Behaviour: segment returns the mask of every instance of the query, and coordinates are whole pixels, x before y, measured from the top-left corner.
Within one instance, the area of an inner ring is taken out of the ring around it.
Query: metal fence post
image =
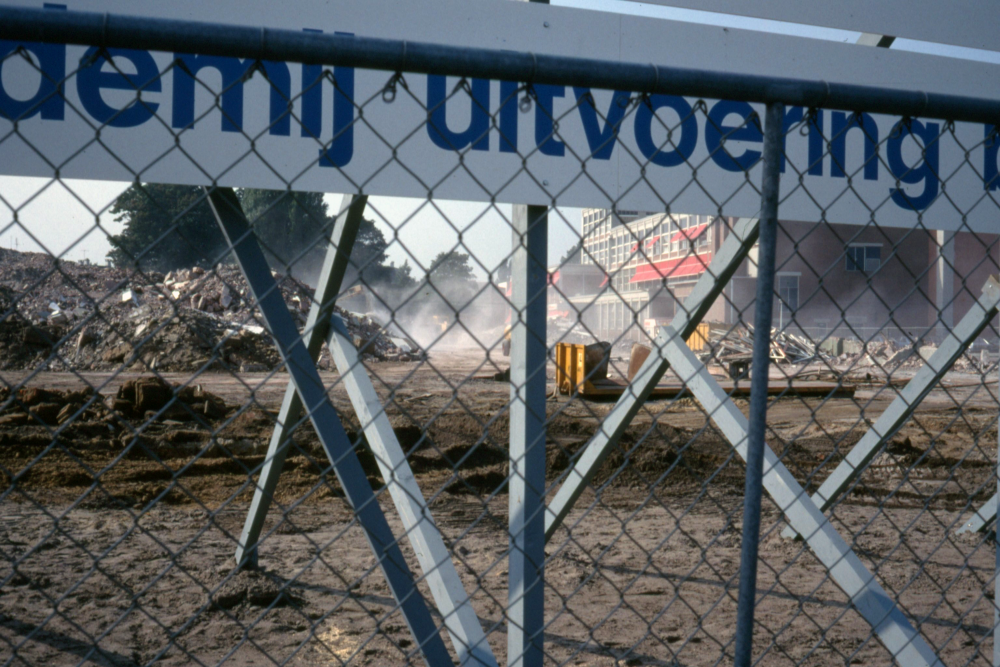
[[[738,667],[749,667],[752,659],[753,629],[762,493],[772,309],[774,291],[777,217],[780,177],[781,138],[784,114],[784,104],[772,102],[766,108],[762,182],[762,198],[759,235],[758,274],[756,289],[754,342],[752,361],[751,397],[750,403],[740,575],[734,664]]]
[[[513,253],[511,276],[512,281],[511,402],[510,415],[509,528],[510,540],[508,600],[508,665],[522,667],[541,667],[543,659],[544,588],[543,570],[545,554],[544,530],[546,382],[547,207],[514,205],[512,219],[518,242]]]

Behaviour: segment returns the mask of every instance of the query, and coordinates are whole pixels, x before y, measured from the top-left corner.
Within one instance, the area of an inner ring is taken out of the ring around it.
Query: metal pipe
[[[509,509],[509,541],[507,631],[508,638],[507,663],[508,667],[542,667],[545,656],[543,642],[544,620],[545,507],[546,425],[546,323],[548,212],[546,206],[513,206],[512,223],[519,237],[513,252],[510,278],[513,282],[512,291],[510,390],[510,469],[508,487]]]
[[[707,71],[652,64],[628,63],[499,50],[448,46],[404,41],[141,17],[103,13],[0,7],[0,39],[101,46],[346,66],[375,70],[461,76],[532,83],[568,85],[763,103],[778,102],[793,106],[854,110],[910,117],[920,117],[994,124],[1000,123],[1000,100],[902,90],[894,90],[843,83]]]
[[[753,628],[762,495],[766,418],[768,395],[771,321],[773,310],[778,207],[784,107],[781,103],[772,102],[767,105],[763,154],[762,201],[759,228],[758,276],[756,290],[750,407],[747,440],[746,474],[736,635],[734,667],[750,667],[752,660]]]

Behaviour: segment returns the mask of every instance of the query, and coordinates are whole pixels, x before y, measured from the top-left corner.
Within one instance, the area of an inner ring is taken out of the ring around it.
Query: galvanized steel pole
[[[508,631],[508,665],[520,667],[540,667],[543,663],[545,520],[546,365],[547,357],[546,327],[547,263],[547,207],[514,205],[512,218],[519,243],[514,247],[510,279],[513,283],[512,293],[510,391],[510,467],[508,489],[509,504]]]
[[[769,365],[777,235],[777,215],[779,194],[781,145],[784,114],[784,104],[771,102],[767,105],[764,132],[762,188],[762,201],[759,228],[758,272],[755,308],[751,387],[740,574],[734,666],[750,667],[752,659],[753,630],[762,494]]]

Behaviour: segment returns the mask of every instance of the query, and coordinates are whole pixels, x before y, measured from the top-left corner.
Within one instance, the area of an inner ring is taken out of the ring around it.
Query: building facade
[[[928,230],[783,221],[779,224],[774,325],[800,331],[816,339],[829,335],[869,338],[880,333],[895,338],[934,337],[933,330],[958,320],[968,311],[989,275],[998,273],[999,236],[964,232],[948,234]],[[569,298],[584,325],[599,339],[613,341],[642,340],[657,325],[669,323],[728,235],[735,220],[721,217],[586,209],[582,213],[583,241],[581,263],[603,271],[600,289]],[[705,321],[725,323],[752,322],[756,283],[755,248],[705,317]]]

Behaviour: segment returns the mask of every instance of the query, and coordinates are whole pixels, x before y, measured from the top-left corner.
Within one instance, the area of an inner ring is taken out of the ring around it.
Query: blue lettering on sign
[[[194,103],[196,78],[201,70],[207,68],[215,69],[222,77],[221,99],[222,131],[231,132],[241,132],[243,127],[244,80],[255,63],[249,60],[241,60],[229,57],[175,54],[172,127],[177,128],[194,128]],[[263,62],[260,67],[270,86],[270,134],[288,137],[290,125],[290,114],[288,109],[290,97],[290,75],[287,63]]]
[[[984,188],[988,191],[1000,190],[1000,165],[998,165],[998,155],[1000,147],[1000,126],[996,126],[984,125],[984,132],[985,137],[984,144],[984,167],[983,171],[984,183]]]
[[[293,97],[289,64],[177,53],[172,71],[172,127],[190,129],[195,126],[195,93],[199,74],[209,68],[222,77],[221,92],[210,91],[222,113],[221,132],[243,132],[244,84],[256,72],[266,79],[270,97],[268,134],[290,137],[294,103],[300,104],[300,136],[322,143],[318,164],[323,167],[345,168],[354,157],[355,69],[335,66],[332,73],[314,64],[301,64],[301,92]],[[152,119],[161,105],[147,96],[163,92],[164,78],[151,54],[137,49],[88,49],[74,77],[81,108],[100,124],[116,128],[137,128]],[[38,117],[42,121],[65,121],[66,45],[2,40],[0,44],[0,117],[15,123]],[[490,129],[499,129],[499,153],[518,153],[519,83],[499,81],[500,100],[495,119],[490,113],[491,80],[471,79],[469,123],[458,131],[447,124],[448,97],[444,76],[427,76],[427,132],[432,144],[446,150],[490,151]],[[830,177],[848,177],[847,137],[861,136],[865,157],[860,169],[865,180],[878,180],[880,130],[873,116],[790,107],[785,111],[783,143],[798,125],[807,136],[808,161],[800,175],[824,176],[823,158],[827,147],[831,158]],[[895,124],[886,141],[886,164],[897,185],[889,190],[891,201],[905,210],[922,211],[932,204],[940,194],[939,155],[940,124],[913,120]],[[669,168],[683,164],[693,156],[700,130],[690,102],[678,96],[649,95],[638,101],[632,123],[637,149],[654,166]],[[751,104],[724,100],[714,103],[707,115],[704,139],[710,160],[725,171],[745,172],[760,160],[761,151],[750,147],[732,148],[736,142],[762,144],[763,135]],[[615,90],[606,111],[598,107],[589,88],[574,87],[575,104],[592,159],[611,160],[631,103],[631,93]],[[566,96],[565,86],[535,84],[528,89],[535,102],[534,142],[541,156],[565,157],[567,150],[560,136],[554,100]],[[36,89],[14,98],[3,84],[3,67],[13,65],[19,52],[40,70]],[[986,191],[1000,191],[1000,136],[993,125],[984,126],[982,179]],[[332,138],[325,141],[323,93],[325,81],[333,82]],[[679,115],[679,125],[660,124],[666,135],[658,146],[653,138],[658,109],[668,109]],[[122,109],[108,103],[103,92],[116,90],[136,93]],[[911,165],[903,158],[904,143],[909,138],[920,148],[919,158]],[[829,134],[825,134],[825,114],[830,114]],[[735,115],[741,122],[727,123]],[[787,167],[783,154],[781,168]]]
[[[732,172],[748,171],[760,158],[762,152],[747,149],[738,157],[731,154],[725,143],[736,141],[763,143],[763,133],[758,123],[750,119],[755,113],[753,109],[747,102],[735,102],[723,100],[715,104],[709,112],[705,130],[705,138],[710,157],[719,167]],[[735,126],[725,126],[726,117],[735,114],[743,119],[742,124]]]
[[[136,74],[127,74],[111,62],[95,48],[90,48],[82,59],[88,64],[77,72],[77,91],[84,109],[97,121],[112,127],[135,127],[149,120],[156,113],[159,104],[142,100],[141,94],[148,92],[161,93],[161,83],[159,71],[153,58],[148,51],[125,49],[107,49],[106,53],[113,58],[127,59],[136,70]],[[136,95],[124,109],[118,109],[107,104],[100,93],[102,89],[133,91]]]
[[[690,158],[696,145],[698,131],[697,122],[693,114],[691,105],[682,97],[665,95],[650,95],[639,104],[635,114],[634,129],[637,145],[641,153],[654,164],[665,167],[673,167],[681,164]],[[681,120],[680,129],[664,126],[667,132],[666,140],[660,147],[656,146],[652,138],[652,125],[655,113],[659,108],[669,108],[674,110]],[[679,132],[679,139],[674,135]],[[670,145],[675,148],[669,150]]]
[[[355,71],[353,67],[333,67],[333,140],[319,151],[319,166],[337,168],[346,166],[352,160],[354,145],[354,99]],[[301,136],[318,139],[322,132],[322,100],[324,72],[320,65],[302,64],[302,119]],[[304,32],[323,33],[317,29],[304,29]],[[336,35],[353,36],[353,33],[335,32]]]
[[[630,101],[631,93],[622,91],[615,91],[606,114],[603,114],[605,128],[601,129],[593,94],[589,88],[574,87],[577,104],[592,157],[601,160],[609,160],[615,145],[623,118]]]
[[[500,81],[500,99],[499,120],[500,142],[499,148],[500,152],[517,153],[518,131],[517,115],[519,110],[517,94],[520,86],[515,82]]]
[[[354,68],[344,67],[334,67],[333,135],[330,145],[320,152],[320,167],[344,167],[352,160],[354,148],[354,100],[355,72]]]
[[[901,208],[919,211],[927,208],[936,198],[938,194],[939,140],[940,125],[933,123],[923,124],[915,119],[895,125],[887,143],[887,154],[889,167],[894,177],[903,183],[910,184],[924,183],[923,193],[916,196],[910,196],[901,188],[890,188],[891,199]],[[902,143],[907,136],[913,136],[921,150],[922,160],[915,166],[907,165],[902,156]]]
[[[64,120],[65,102],[62,89],[62,83],[66,75],[66,47],[62,44],[47,44],[31,42],[17,42],[6,40],[0,40],[0,116],[13,121],[25,120],[37,115],[46,120]],[[2,83],[2,68],[12,61],[11,54],[21,48],[26,54],[34,57],[40,70],[39,85],[34,95],[26,100],[15,99],[8,94]]]
[[[447,103],[451,97],[466,98],[460,95],[446,96],[446,77],[439,75],[429,75],[427,84],[428,134],[434,144],[447,150],[462,150],[471,144],[472,150],[483,151],[489,150],[489,138],[490,118],[489,114],[490,94],[490,81],[483,79],[472,79],[470,105],[471,109],[469,125],[462,131],[456,132],[449,129],[446,117]]]
[[[861,131],[864,138],[864,159],[863,176],[865,180],[877,180],[879,163],[876,156],[879,139],[879,133],[877,125],[872,117],[868,113],[856,114],[849,114],[842,112],[832,112],[831,131],[832,137],[830,150],[832,162],[831,173],[832,177],[842,178],[846,177],[846,139],[849,132],[852,128],[857,128]]]
[[[792,128],[804,122],[807,128],[808,140],[808,162],[805,173],[819,176],[823,174],[823,152],[824,148],[823,127],[823,110],[814,110],[807,115],[802,107],[790,107],[785,112],[782,131],[782,149],[780,171],[784,173],[786,166],[785,146],[787,137]]]
[[[554,98],[561,98],[565,96],[565,86],[539,84],[533,86],[536,104],[535,123],[535,141],[540,153],[551,156],[561,157],[565,155],[565,147],[564,143],[555,139],[557,133],[558,125],[554,118]]]

